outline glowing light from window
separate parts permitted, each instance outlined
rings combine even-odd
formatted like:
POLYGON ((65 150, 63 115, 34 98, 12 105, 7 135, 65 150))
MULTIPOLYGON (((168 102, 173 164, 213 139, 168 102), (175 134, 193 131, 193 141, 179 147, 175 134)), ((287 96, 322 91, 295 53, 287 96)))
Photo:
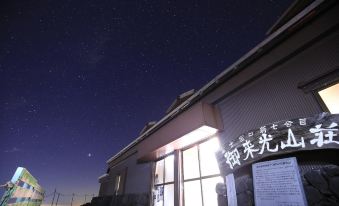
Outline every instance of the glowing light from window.
POLYGON ((174 204, 174 184, 169 184, 164 186, 164 206, 173 206, 174 204))
POLYGON ((203 179, 202 179, 203 197, 204 205, 213 206, 218 206, 217 195, 215 188, 216 188, 217 183, 221 182, 222 184, 223 180, 220 176, 218 177, 203 179))
POLYGON ((164 169, 164 161, 163 159, 161 160, 156 162, 155 176, 154 179, 155 184, 159 184, 163 183, 164 177, 163 175, 164 171, 163 173, 164 169))
MULTIPOLYGON (((165 158, 165 183, 168 182, 173 182, 174 180, 174 155, 171 155, 165 158)), ((166 190, 166 187, 165 188, 166 190)))
POLYGON ((180 143, 181 147, 184 147, 190 145, 206 138, 216 133, 217 131, 217 129, 204 125, 181 137, 180 143))
POLYGON ((220 174, 220 172, 217 160, 215 154, 217 150, 219 150, 220 147, 218 138, 214 138, 212 139, 207 141, 199 145, 200 151, 200 158, 201 176, 205 176, 209 175, 220 174))
POLYGON ((193 147, 184 151, 183 152, 183 160, 184 178, 185 180, 195 178, 200 176, 199 171, 199 163, 197 146, 193 147))
POLYGON ((339 83, 322 90, 318 92, 323 101, 326 105, 329 110, 332 114, 336 114, 339 113, 339 83))
POLYGON ((184 182, 184 198, 185 206, 202 206, 201 190, 200 181, 201 180, 198 180, 194 181, 184 182))

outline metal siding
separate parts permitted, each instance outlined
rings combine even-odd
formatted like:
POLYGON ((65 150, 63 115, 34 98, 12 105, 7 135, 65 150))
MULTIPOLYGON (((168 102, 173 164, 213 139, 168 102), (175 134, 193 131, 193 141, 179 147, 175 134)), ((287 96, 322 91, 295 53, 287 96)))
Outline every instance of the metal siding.
POLYGON ((286 62, 260 78, 226 98, 217 104, 220 110, 224 126, 224 131, 220 134, 225 137, 234 138, 240 134, 249 130, 271 122, 305 116, 305 117, 322 112, 318 104, 312 94, 306 94, 296 87, 300 82, 309 80, 329 70, 333 69, 339 65, 339 33, 336 32, 312 46, 290 59, 286 62))

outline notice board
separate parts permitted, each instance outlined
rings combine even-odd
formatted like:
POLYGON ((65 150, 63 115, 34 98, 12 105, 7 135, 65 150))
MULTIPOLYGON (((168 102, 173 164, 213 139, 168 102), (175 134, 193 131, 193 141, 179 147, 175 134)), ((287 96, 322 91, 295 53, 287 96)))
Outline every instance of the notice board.
POLYGON ((266 206, 270 206, 274 205, 281 206, 306 206, 307 204, 303 187, 300 176, 296 158, 292 156, 291 158, 287 158, 269 161, 261 162, 252 165, 253 178, 254 190, 255 201, 255 205, 266 206))

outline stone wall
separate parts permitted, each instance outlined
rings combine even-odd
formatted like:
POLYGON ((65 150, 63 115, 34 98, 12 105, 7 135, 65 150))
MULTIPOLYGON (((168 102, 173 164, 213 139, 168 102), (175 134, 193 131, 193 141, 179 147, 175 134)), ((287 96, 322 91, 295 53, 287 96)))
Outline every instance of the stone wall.
MULTIPOLYGON (((319 206, 317 205, 335 206, 339 205, 339 166, 333 165, 327 165, 325 166, 311 167, 307 169, 301 167, 301 176, 302 180, 307 201, 309 206, 319 206)), ((254 206, 254 199, 253 180, 251 175, 246 175, 236 178, 235 183, 236 187, 237 199, 238 206, 254 206)), ((220 206, 227 206, 227 197, 225 196, 219 195, 218 200, 220 206)))

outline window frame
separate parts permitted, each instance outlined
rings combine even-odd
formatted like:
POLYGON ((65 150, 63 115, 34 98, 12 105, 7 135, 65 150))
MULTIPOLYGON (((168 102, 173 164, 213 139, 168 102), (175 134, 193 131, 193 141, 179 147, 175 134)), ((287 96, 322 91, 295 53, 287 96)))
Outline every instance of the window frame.
POLYGON ((319 89, 313 91, 313 94, 317 100, 319 104, 323 110, 324 111, 332 114, 328 107, 327 106, 324 100, 319 93, 319 92, 328 88, 337 84, 339 84, 339 80, 337 81, 331 82, 331 84, 329 84, 320 88, 317 88, 319 89))
MULTIPOLYGON (((152 177, 152 191, 153 191, 156 187, 163 186, 163 198, 162 196, 163 206, 164 204, 165 197, 164 193, 165 185, 168 185, 173 184, 174 188, 174 192, 173 197, 175 203, 175 188, 177 183, 176 182, 175 174, 176 172, 176 167, 175 167, 177 160, 176 162, 176 158, 175 151, 174 151, 158 159, 153 162, 152 177), (173 170, 174 176, 173 181, 167 182, 165 182, 166 176, 166 171, 165 167, 166 167, 165 159, 173 154, 174 161, 173 162, 173 170), (163 182, 161 183, 155 184, 155 178, 156 166, 157 162, 161 161, 162 160, 164 161, 163 168, 163 182)), ((153 194, 152 192, 152 197, 151 204, 153 206, 154 204, 153 194)))
MULTIPOLYGON (((184 165, 183 156, 183 151, 187 150, 195 146, 199 147, 199 145, 204 143, 215 138, 219 140, 221 138, 216 134, 207 137, 192 144, 186 146, 180 149, 178 149, 157 159, 152 162, 151 185, 151 198, 150 205, 154 206, 153 191, 157 186, 163 186, 171 184, 175 185, 174 186, 174 206, 185 206, 184 187, 184 182, 192 181, 196 180, 200 180, 200 189, 202 200, 202 205, 204 206, 203 197, 204 193, 203 192, 202 180, 210 178, 219 177, 223 178, 221 174, 222 173, 210 175, 201 176, 200 156, 200 152, 198 149, 199 155, 198 153, 199 169, 199 177, 189 179, 185 181, 184 178, 184 170, 183 163, 184 165), (172 154, 174 158, 174 181, 170 182, 165 182, 165 159, 164 162, 164 167, 163 183, 155 184, 155 179, 156 163, 166 158, 172 154)), ((163 204, 165 199, 165 195, 163 195, 163 200, 162 198, 163 204)))
POLYGON ((216 177, 220 177, 223 178, 221 175, 221 173, 217 174, 211 175, 202 176, 201 171, 201 165, 200 150, 199 146, 204 143, 215 138, 219 139, 220 138, 214 135, 203 140, 197 142, 193 144, 183 148, 180 151, 180 155, 181 163, 180 161, 181 172, 180 174, 181 178, 181 182, 180 182, 182 187, 181 189, 182 193, 181 197, 183 198, 179 201, 181 201, 181 205, 184 206, 185 206, 185 192, 184 183, 187 182, 199 180, 200 184, 200 190, 201 194, 202 206, 205 206, 204 203, 203 191, 202 180, 216 177), (199 177, 187 179, 186 181, 184 178, 184 163, 183 152, 187 150, 193 148, 193 147, 197 147, 198 159, 199 173, 199 177))
POLYGON ((322 111, 330 113, 330 111, 321 97, 318 92, 322 90, 332 86, 338 83, 339 83, 339 67, 335 67, 335 68, 311 79, 311 80, 305 82, 301 82, 298 84, 298 88, 302 90, 305 93, 311 93, 320 107, 322 111))

